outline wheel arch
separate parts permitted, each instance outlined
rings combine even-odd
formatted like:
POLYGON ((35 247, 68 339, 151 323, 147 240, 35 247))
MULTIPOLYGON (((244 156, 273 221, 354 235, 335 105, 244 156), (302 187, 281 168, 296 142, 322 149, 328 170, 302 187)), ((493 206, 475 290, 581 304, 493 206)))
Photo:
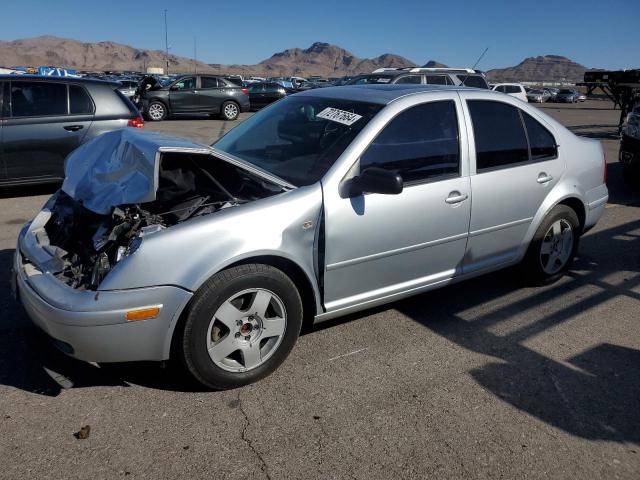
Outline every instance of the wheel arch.
POLYGON ((564 190, 563 194, 559 195, 554 198, 548 197, 533 218, 526 236, 520 248, 517 258, 518 263, 523 259, 534 236, 536 231, 552 209, 558 205, 565 205, 575 211, 580 223, 580 235, 584 232, 587 211, 585 202, 579 190, 573 188, 564 190))
MULTIPOLYGON (((301 298, 303 309, 303 330, 310 328, 313 323, 315 317, 319 312, 319 306, 316 299, 316 291, 314 290, 312 281, 300 265, 288 258, 283 256, 271 254, 262 254, 247 257, 233 261, 212 273, 207 279, 221 272, 241 265, 252 264, 264 264, 277 268, 287 275, 297 287, 301 298)), ((177 348, 176 340, 179 338, 185 322, 189 307, 195 295, 191 297, 178 316, 176 321, 169 329, 165 343, 165 358, 175 358, 176 346, 177 348)), ((205 281, 200 283, 198 289, 207 282, 205 281)))

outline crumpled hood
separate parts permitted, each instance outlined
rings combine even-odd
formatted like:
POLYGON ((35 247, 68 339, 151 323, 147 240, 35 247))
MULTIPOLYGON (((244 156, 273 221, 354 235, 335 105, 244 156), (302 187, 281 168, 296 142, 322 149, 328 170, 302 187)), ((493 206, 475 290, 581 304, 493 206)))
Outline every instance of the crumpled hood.
POLYGON ((155 201, 159 181, 160 153, 164 151, 175 151, 200 153, 204 152, 211 154, 211 148, 187 141, 133 128, 126 128, 106 133, 83 145, 71 153, 65 161, 65 179, 61 190, 76 200, 82 203, 84 207, 98 214, 109 214, 115 206, 155 201))

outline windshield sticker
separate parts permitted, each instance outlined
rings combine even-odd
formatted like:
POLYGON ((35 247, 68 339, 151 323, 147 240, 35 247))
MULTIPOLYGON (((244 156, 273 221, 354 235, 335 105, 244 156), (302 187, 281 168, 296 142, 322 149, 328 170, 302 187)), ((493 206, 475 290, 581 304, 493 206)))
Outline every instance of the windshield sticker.
POLYGON ((362 116, 354 113, 330 107, 329 106, 315 116, 349 126, 359 120, 362 116))

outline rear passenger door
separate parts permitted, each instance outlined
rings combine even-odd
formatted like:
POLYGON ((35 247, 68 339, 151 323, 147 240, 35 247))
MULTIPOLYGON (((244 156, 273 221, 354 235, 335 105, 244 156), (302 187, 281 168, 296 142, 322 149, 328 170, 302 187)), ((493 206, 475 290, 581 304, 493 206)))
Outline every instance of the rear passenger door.
POLYGON ((61 82, 33 81, 23 80, 15 81, 9 82, 10 115, 3 127, 3 154, 8 180, 18 180, 60 178, 64 178, 64 160, 67 155, 81 144, 92 122, 95 109, 91 98, 83 86, 61 82))
POLYGON ((201 110, 211 113, 220 113, 220 107, 225 98, 225 95, 223 90, 226 85, 224 81, 212 76, 200 76, 200 87, 195 91, 200 100, 201 110))
POLYGON ((516 258, 532 220, 546 197, 564 173, 564 163, 559 156, 555 138, 542 119, 537 119, 510 103, 492 100, 478 99, 461 92, 461 97, 466 99, 465 108, 468 129, 472 132, 470 136, 472 206, 469 239, 464 265, 465 273, 481 270, 512 261, 516 258))

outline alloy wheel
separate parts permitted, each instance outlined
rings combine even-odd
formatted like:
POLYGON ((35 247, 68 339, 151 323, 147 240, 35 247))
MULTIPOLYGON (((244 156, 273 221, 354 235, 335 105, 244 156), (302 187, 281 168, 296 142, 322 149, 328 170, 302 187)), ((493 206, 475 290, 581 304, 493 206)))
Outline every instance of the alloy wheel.
POLYGON ((244 372, 258 367, 268 360, 275 352, 282 341, 286 330, 286 311, 282 300, 274 293, 268 290, 259 288, 254 288, 239 292, 226 300, 217 310, 211 320, 207 331, 206 346, 210 357, 214 364, 223 369, 232 372, 244 372))
POLYGON ((224 112, 226 117, 230 119, 231 119, 235 118, 238 114, 238 107, 233 103, 228 103, 224 108, 224 112))
POLYGON ((151 119, 156 121, 162 119, 164 115, 164 107, 160 104, 156 103, 151 105, 148 110, 148 114, 151 119))
POLYGON ((544 237, 541 245, 539 258, 542 267, 546 274, 552 275, 562 270, 570 259, 574 243, 574 238, 573 229, 570 223, 565 219, 559 219, 551 225, 544 237))

